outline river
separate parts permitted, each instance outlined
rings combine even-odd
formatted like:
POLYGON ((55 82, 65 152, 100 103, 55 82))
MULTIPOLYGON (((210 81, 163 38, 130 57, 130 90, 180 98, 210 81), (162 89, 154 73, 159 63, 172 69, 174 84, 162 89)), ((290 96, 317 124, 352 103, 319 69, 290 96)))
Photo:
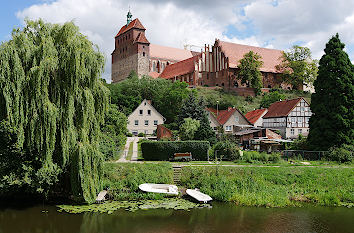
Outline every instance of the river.
POLYGON ((239 207, 229 203, 220 203, 214 202, 211 208, 205 208, 193 209, 189 211, 181 210, 167 210, 163 209, 147 210, 139 210, 135 212, 130 212, 123 210, 116 211, 111 214, 90 213, 76 214, 61 213, 57 211, 57 207, 53 206, 40 205, 23 208, 0 208, 0 233, 114 233, 118 232, 127 233, 131 232, 158 233, 162 232, 175 233, 187 233, 191 232, 196 233, 213 232, 217 233, 240 232, 336 232, 344 233, 347 232, 354 232, 354 209, 339 207, 335 208, 310 206, 299 208, 271 208, 239 207))

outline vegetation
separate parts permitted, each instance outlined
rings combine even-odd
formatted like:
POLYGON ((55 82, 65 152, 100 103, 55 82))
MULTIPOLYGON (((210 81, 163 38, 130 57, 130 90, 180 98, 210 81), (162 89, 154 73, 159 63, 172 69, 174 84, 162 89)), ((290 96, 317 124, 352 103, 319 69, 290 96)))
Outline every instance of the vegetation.
POLYGON ((296 89, 304 84, 307 85, 312 85, 317 76, 318 69, 317 65, 317 61, 312 59, 310 49, 306 47, 302 47, 294 45, 289 52, 283 52, 282 63, 275 68, 282 73, 282 77, 285 82, 291 84, 295 90, 296 89))
POLYGON ((104 167, 103 186, 108 189, 110 194, 114 200, 130 200, 153 199, 161 199, 164 197, 162 194, 158 194, 146 193, 140 192, 138 186, 143 183, 173 183, 173 171, 171 165, 168 163, 144 164, 130 163, 105 163, 104 167))
POLYGON ((350 163, 354 161, 354 145, 346 145, 344 144, 340 147, 334 147, 330 148, 329 153, 328 155, 330 160, 337 161, 343 163, 350 163))
POLYGON ((239 149, 238 144, 229 140, 224 140, 226 141, 220 141, 215 144, 212 148, 210 152, 210 155, 212 156, 208 156, 212 159, 216 157, 222 160, 227 160, 232 161, 236 160, 240 158, 240 152, 239 154, 240 147, 239 149))
POLYGON ((185 153, 189 152, 192 154, 192 158, 196 160, 207 160, 208 151, 210 147, 209 141, 146 141, 141 143, 142 155, 146 161, 164 161, 168 160, 174 156, 174 153, 185 153))
POLYGON ((181 181, 182 185, 189 188, 198 188, 204 193, 210 195, 213 199, 221 201, 232 201, 239 205, 250 206, 284 207, 287 206, 300 206, 303 202, 312 203, 318 205, 329 206, 354 205, 354 199, 353 187, 354 177, 354 170, 351 168, 324 168, 318 167, 314 168, 304 167, 227 167, 214 166, 216 167, 183 167, 181 181))
POLYGON ((115 104, 125 115, 129 115, 143 100, 143 99, 152 100, 152 104, 157 110, 160 113, 166 118, 166 123, 170 123, 175 122, 182 105, 184 99, 188 97, 190 90, 187 83, 183 82, 173 82, 163 79, 153 79, 150 77, 143 77, 139 78, 135 72, 132 72, 128 78, 121 82, 113 84, 107 84, 107 86, 111 92, 111 98, 112 104, 115 104))
POLYGON ((178 125, 182 125, 184 123, 184 119, 189 118, 196 120, 198 120, 200 124, 199 125, 197 132, 198 133, 194 135, 193 139, 196 140, 206 140, 210 142, 212 144, 216 142, 215 132, 213 130, 210 126, 208 115, 205 109, 205 105, 203 100, 202 98, 198 101, 194 94, 190 93, 189 97, 184 100, 180 113, 178 115, 178 122, 177 120, 178 125))
MULTIPOLYGON (((226 92, 221 89, 210 89, 201 87, 197 87, 196 92, 198 97, 203 99, 207 107, 217 108, 222 109, 227 109, 227 107, 235 107, 239 109, 244 114, 250 111, 261 108, 261 103, 264 96, 269 94, 260 95, 253 97, 246 97, 238 96, 234 94, 226 92)), ((284 95, 284 99, 292 99, 300 97, 304 97, 310 104, 311 100, 311 94, 302 91, 294 90, 271 89, 270 92, 277 92, 282 95, 284 95)))
POLYGON ((200 204, 188 201, 184 199, 176 198, 165 198, 160 200, 150 200, 128 201, 113 201, 107 202, 100 204, 96 204, 76 206, 68 205, 59 205, 59 212, 64 211, 68 213, 73 213, 75 214, 87 212, 96 212, 112 214, 115 211, 119 209, 124 209, 133 212, 137 210, 157 209, 161 208, 162 209, 185 210, 188 210, 193 208, 209 206, 208 204, 200 204))
POLYGON ((128 153, 126 159, 126 160, 130 161, 132 157, 133 153, 133 142, 131 142, 129 146, 128 153))
POLYGON ((271 162, 272 163, 279 163, 281 159, 281 155, 278 153, 273 153, 269 154, 265 152, 249 151, 243 151, 243 155, 240 160, 249 163, 253 163, 258 162, 267 163, 271 162))
POLYGON ((237 76, 242 80, 240 81, 244 84, 248 84, 250 87, 255 88, 256 95, 260 94, 261 92, 261 88, 263 87, 262 76, 260 69, 263 65, 263 61, 261 61, 262 57, 258 54, 253 52, 254 51, 249 51, 251 52, 246 53, 243 58, 238 62, 240 63, 238 66, 239 70, 237 76))
POLYGON ((326 150, 332 147, 339 147, 344 144, 353 145, 354 141, 354 88, 353 84, 354 76, 354 66, 351 62, 346 52, 343 50, 345 46, 340 40, 338 34, 332 37, 326 45, 325 53, 320 60, 319 65, 318 77, 314 83, 315 88, 315 92, 312 96, 311 110, 313 114, 310 119, 310 130, 308 138, 311 148, 317 150, 326 150))
POLYGON ((0 111, 1 133, 0 138, 4 137, 7 144, 0 144, 0 196, 16 193, 44 194, 49 195, 57 189, 73 195, 76 199, 91 202, 102 188, 101 182, 102 168, 102 155, 99 150, 100 134, 100 128, 104 120, 109 100, 109 91, 98 78, 102 74, 104 63, 104 57, 98 50, 87 38, 79 32, 79 28, 72 23, 58 24, 50 24, 40 21, 27 21, 23 29, 15 29, 12 34, 12 39, 0 45, 0 111))
POLYGON ((179 133, 181 141, 191 140, 194 138, 195 134, 200 126, 200 122, 199 120, 195 120, 191 118, 186 118, 185 117, 184 122, 180 127, 179 133))
POLYGON ((286 99, 284 94, 282 94, 277 91, 271 91, 273 92, 265 93, 263 96, 261 100, 260 107, 263 108, 267 108, 273 103, 279 101, 284 100, 286 99))
POLYGON ((107 113, 105 117, 105 124, 101 128, 101 132, 100 151, 104 156, 105 160, 118 160, 123 150, 124 146, 126 142, 127 124, 127 117, 123 113, 119 112, 116 106, 111 104, 107 113))

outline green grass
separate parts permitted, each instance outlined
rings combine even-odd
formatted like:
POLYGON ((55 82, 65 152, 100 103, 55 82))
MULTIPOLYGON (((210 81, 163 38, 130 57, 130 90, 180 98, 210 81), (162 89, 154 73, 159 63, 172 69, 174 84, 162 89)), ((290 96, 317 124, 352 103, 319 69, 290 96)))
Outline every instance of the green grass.
POLYGON ((143 183, 173 183, 173 171, 170 163, 164 162, 158 163, 141 164, 133 163, 104 163, 104 172, 103 183, 105 188, 109 188, 109 192, 114 200, 130 200, 153 199, 161 199, 164 197, 162 194, 158 194, 144 193, 139 190, 138 186, 143 183))
POLYGON ((126 160, 129 160, 130 161, 132 157, 133 151, 133 142, 131 142, 129 146, 128 154, 127 155, 126 160))
POLYGON ((250 206, 284 207, 289 206, 300 206, 305 202, 326 206, 339 206, 343 205, 350 206, 354 205, 354 168, 348 168, 296 167, 226 167, 218 166, 192 167, 188 166, 183 168, 182 173, 181 182, 184 187, 193 188, 198 188, 203 192, 208 194, 216 200, 223 201, 232 201, 239 205, 250 206))

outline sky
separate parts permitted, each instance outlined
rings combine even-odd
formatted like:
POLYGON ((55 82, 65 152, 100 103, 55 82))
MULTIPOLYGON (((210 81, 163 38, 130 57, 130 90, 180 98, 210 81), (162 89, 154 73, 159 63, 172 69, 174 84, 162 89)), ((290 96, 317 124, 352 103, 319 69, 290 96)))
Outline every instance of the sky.
POLYGON ((88 38, 96 44, 105 55, 106 59, 105 71, 103 77, 110 83, 111 60, 110 55, 114 48, 114 37, 122 26, 126 23, 126 14, 130 7, 134 19, 138 17, 146 29, 146 36, 151 43, 179 48, 186 44, 193 45, 192 49, 199 51, 204 44, 213 44, 216 38, 226 41, 256 46, 286 50, 295 45, 305 46, 311 49, 313 58, 318 59, 322 56, 325 45, 330 38, 338 32, 348 54, 354 64, 354 0, 348 0, 210 0, 74 0, 1 0, 0 15, 0 41, 6 41, 11 39, 12 28, 23 27, 25 18, 34 19, 41 18, 52 23, 63 23, 67 21, 73 21, 88 38))

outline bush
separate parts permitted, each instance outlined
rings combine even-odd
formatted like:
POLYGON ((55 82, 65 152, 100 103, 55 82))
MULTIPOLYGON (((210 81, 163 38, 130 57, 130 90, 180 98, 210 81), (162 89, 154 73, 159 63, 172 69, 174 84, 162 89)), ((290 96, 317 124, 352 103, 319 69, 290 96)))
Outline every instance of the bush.
POLYGON ((207 160, 208 151, 211 144, 207 141, 149 141, 141 143, 142 155, 145 160, 165 161, 168 160, 174 156, 174 153, 181 153, 192 152, 192 158, 196 160, 207 160))
POLYGON ((329 150, 328 159, 340 162, 353 162, 354 158, 353 157, 354 146, 352 145, 343 145, 340 147, 334 147, 329 150))
POLYGON ((132 133, 128 132, 126 133, 127 137, 132 137, 133 136, 132 133))
POLYGON ((217 151, 217 157, 221 158, 225 160, 229 160, 231 161, 239 159, 240 157, 238 144, 235 143, 228 140, 226 141, 221 141, 215 144, 212 149, 211 153, 211 157, 214 158, 215 154, 215 151, 217 151))
POLYGON ((243 154, 242 160, 249 163, 253 163, 257 161, 265 163, 271 162, 276 163, 280 161, 281 154, 277 153, 268 154, 264 152, 250 151, 244 151, 243 154))
POLYGON ((145 137, 145 134, 141 132, 141 133, 138 134, 138 137, 145 137))

